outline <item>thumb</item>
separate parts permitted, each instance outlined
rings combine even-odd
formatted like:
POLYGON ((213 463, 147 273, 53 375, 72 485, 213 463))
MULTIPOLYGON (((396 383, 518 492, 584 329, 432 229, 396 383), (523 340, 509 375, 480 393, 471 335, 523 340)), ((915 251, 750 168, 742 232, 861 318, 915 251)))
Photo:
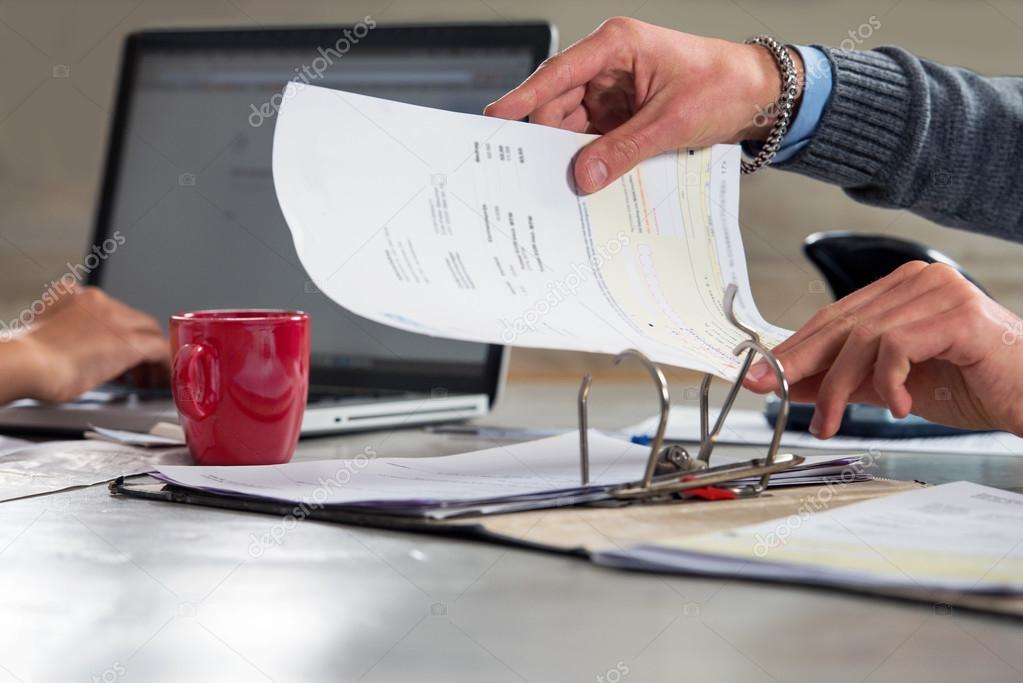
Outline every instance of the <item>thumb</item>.
POLYGON ((671 128, 666 122, 669 118, 653 107, 646 106, 621 125, 589 143, 576 155, 574 175, 578 189, 584 193, 591 193, 601 189, 619 178, 645 159, 678 146, 673 139, 671 128))

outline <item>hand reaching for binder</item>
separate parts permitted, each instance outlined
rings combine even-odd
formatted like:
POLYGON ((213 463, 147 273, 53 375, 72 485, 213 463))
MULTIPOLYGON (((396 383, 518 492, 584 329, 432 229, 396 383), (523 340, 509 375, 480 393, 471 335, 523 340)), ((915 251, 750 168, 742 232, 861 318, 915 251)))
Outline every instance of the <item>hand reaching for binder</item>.
MULTIPOLYGON (((904 265, 890 275, 817 312, 801 329, 773 350, 790 379, 792 400, 817 403, 810 431, 822 439, 837 433, 845 406, 849 401, 887 406, 897 418, 912 412, 935 422, 968 428, 998 428, 1023 436, 1023 320, 986 296, 954 269, 945 265, 914 262, 904 265)), ((767 365, 760 362, 751 368, 744 386, 761 394, 777 389, 776 382, 767 365)))

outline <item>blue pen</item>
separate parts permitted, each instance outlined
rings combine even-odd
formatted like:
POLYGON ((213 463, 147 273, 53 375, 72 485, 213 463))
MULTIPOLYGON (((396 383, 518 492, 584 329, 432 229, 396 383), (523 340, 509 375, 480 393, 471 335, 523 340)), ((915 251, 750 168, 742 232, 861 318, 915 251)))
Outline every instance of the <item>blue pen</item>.
MULTIPOLYGON (((423 427, 424 431, 439 434, 446 434, 475 437, 487 439, 518 440, 526 440, 544 438, 563 434, 574 430, 568 429, 529 429, 463 425, 440 425, 423 427)), ((645 446, 649 445, 653 439, 649 435, 639 434, 628 437, 629 441, 634 444, 645 446)), ((608 433, 609 436, 617 436, 625 439, 625 434, 617 433, 608 433)))

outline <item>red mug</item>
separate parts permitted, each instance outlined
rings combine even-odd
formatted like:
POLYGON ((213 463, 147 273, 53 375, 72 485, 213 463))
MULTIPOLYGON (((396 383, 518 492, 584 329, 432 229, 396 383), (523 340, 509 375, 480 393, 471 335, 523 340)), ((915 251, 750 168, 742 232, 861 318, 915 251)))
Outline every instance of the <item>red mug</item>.
POLYGON ((302 312, 267 310, 215 310, 175 314, 169 319, 172 356, 172 392, 190 452, 197 463, 203 465, 269 465, 289 462, 298 442, 308 392, 310 343, 310 317, 302 312))

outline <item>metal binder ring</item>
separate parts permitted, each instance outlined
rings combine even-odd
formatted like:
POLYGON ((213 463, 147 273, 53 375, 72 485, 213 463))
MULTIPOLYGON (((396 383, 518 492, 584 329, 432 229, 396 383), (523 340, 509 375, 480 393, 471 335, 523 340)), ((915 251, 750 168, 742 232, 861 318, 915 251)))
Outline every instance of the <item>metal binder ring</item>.
MULTIPOLYGON (((750 339, 740 342, 732 352, 736 355, 747 354, 711 429, 709 411, 709 394, 712 375, 706 374, 701 382, 700 395, 701 442, 698 460, 691 459, 683 447, 676 446, 679 452, 661 454, 671 407, 666 378, 658 366, 639 350, 629 349, 617 355, 614 360, 616 365, 629 356, 636 358, 647 368, 657 387, 660 401, 660 415, 657 430, 651 441, 651 449, 642 480, 613 487, 609 493, 619 500, 648 500, 661 499, 708 487, 724 487, 735 496, 757 495, 764 491, 772 473, 787 469, 803 462, 804 458, 791 454, 777 455, 789 412, 789 386, 781 364, 773 353, 762 344, 758 334, 741 323, 734 316, 734 304, 738 288, 732 283, 726 289, 724 299, 724 315, 735 327, 749 335, 750 339), (724 423, 733 406, 743 380, 757 354, 763 356, 774 371, 778 380, 781 405, 772 440, 766 458, 711 467, 709 460, 724 423), (758 483, 739 486, 733 485, 738 479, 759 477, 758 483), (658 473, 658 463, 663 460, 665 467, 658 473)), ((578 397, 582 485, 589 484, 588 418, 587 407, 593 375, 588 374, 583 378, 578 397)))
MULTIPOLYGON (((619 365, 627 357, 633 357, 640 361, 649 372, 657 387, 660 406, 660 416, 657 430, 651 442, 651 450, 644 473, 643 485, 648 487, 653 479, 667 427, 670 409, 670 399, 667 381, 661 369, 643 353, 635 349, 626 349, 614 358, 615 366, 619 365)), ((583 379, 580 388, 578 400, 578 410, 580 437, 581 474, 582 484, 586 485, 589 481, 588 420, 587 407, 589 394, 592 383, 592 374, 586 374, 583 379)))
MULTIPOLYGON (((790 402, 788 382, 781 364, 773 353, 762 344, 758 334, 737 320, 734 313, 734 304, 737 293, 736 284, 729 284, 726 289, 724 299, 724 313, 729 322, 748 335, 750 339, 739 343, 732 352, 737 356, 747 352, 736 378, 727 395, 712 430, 709 423, 709 393, 712 375, 704 375, 700 390, 701 446, 698 457, 701 461, 708 463, 724 423, 733 406, 744 379, 756 355, 761 355, 769 364, 774 372, 778 382, 780 398, 780 409, 774 432, 765 461, 769 466, 775 463, 777 454, 788 416, 790 402)), ((758 487, 761 491, 768 484, 769 474, 764 474, 758 487)))

